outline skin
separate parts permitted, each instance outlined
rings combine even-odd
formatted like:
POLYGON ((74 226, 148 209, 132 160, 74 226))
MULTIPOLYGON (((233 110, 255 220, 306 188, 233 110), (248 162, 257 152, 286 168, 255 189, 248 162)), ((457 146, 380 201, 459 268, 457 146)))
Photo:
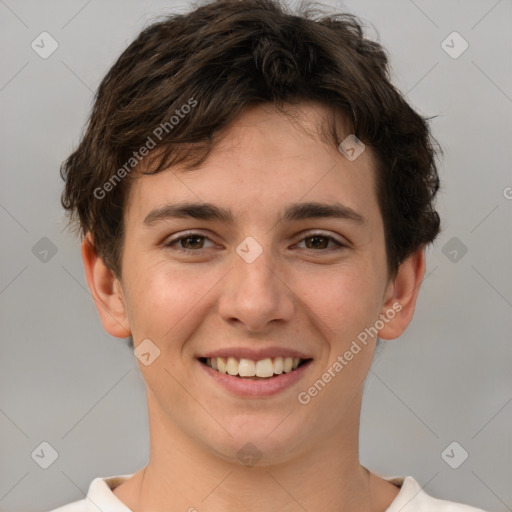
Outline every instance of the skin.
MULTIPOLYGON (((376 338, 369 338, 367 345, 305 406, 296 399, 299 392, 306 390, 347 350, 360 333, 399 302, 401 309, 378 333, 381 340, 400 337, 412 318, 426 262, 423 247, 404 260, 395 279, 388 276, 383 223, 375 192, 374 157, 369 146, 355 161, 349 161, 336 148, 321 141, 316 130, 328 112, 322 105, 301 104, 302 121, 298 124, 268 105, 249 108, 233 123, 200 169, 187 172, 178 167, 136 179, 130 190, 124 217, 126 234, 122 257, 122 275, 119 280, 96 255, 90 235, 83 243, 82 252, 87 279, 106 332, 116 337, 133 336, 135 347, 148 338, 160 348, 160 356, 147 366, 138 361, 146 385, 150 431, 150 457, 148 465, 112 492, 134 512, 157 510, 164 512, 195 510, 219 512, 263 510, 335 512, 386 511, 400 489, 368 470, 359 463, 359 425, 363 385, 372 361, 376 338), (269 398, 242 398, 227 392, 202 370, 195 356, 210 350, 227 347, 262 347, 272 345, 295 347, 314 358, 304 377, 291 387, 269 398), (184 200, 207 201, 232 210, 236 217, 235 225, 191 219, 170 219, 146 227, 142 221, 152 209, 184 200), (278 220, 284 205, 298 201, 341 202, 367 218, 362 224, 346 219, 312 219, 289 223, 278 220), (249 235, 261 245, 263 253, 250 265, 236 253, 236 247, 249 235), (239 460, 236 453, 249 441, 263 454, 255 465, 249 468, 239 460), (163 244, 193 228, 208 238, 179 241, 173 249, 163 244), (346 244, 341 248, 321 237, 316 247, 308 237, 317 230, 346 244), (192 254, 179 253, 179 246, 197 251, 192 254)), ((348 128, 339 124, 346 137, 348 128)))

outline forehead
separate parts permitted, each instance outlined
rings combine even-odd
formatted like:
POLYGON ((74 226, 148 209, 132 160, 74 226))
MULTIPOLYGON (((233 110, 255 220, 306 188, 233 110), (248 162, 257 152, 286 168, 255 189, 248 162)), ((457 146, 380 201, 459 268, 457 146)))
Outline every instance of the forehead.
MULTIPOLYGON (((320 134, 328 122, 329 109, 317 104, 301 104, 300 108, 290 108, 293 118, 283 114, 272 106, 264 105, 248 108, 225 130, 205 161, 198 169, 186 170, 177 166, 152 175, 141 175, 132 182, 125 210, 127 220, 141 222, 154 207, 184 201, 213 203, 231 210, 238 219, 248 216, 262 223, 270 221, 277 212, 282 212, 283 205, 300 202, 338 202, 369 217, 376 206, 374 159, 368 147, 356 160, 350 161, 328 140, 320 134)), ((342 141, 349 133, 348 124, 341 118, 336 118, 336 129, 342 141)))

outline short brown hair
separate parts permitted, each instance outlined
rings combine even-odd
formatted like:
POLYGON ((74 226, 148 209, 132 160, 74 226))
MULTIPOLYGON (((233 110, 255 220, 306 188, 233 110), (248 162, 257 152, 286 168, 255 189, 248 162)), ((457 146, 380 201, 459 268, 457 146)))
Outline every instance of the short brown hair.
MULTIPOLYGON (((284 103, 318 102, 346 116, 356 137, 372 148, 378 162, 376 171, 377 197, 384 224, 389 275, 395 276, 401 262, 415 250, 433 241, 439 232, 440 221, 432 203, 439 187, 435 143, 425 118, 415 112, 390 81, 387 56, 380 44, 364 37, 362 23, 354 16, 346 13, 325 15, 311 4, 299 7, 296 15, 278 0, 216 0, 197 7, 187 14, 171 14, 145 28, 118 58, 99 86, 87 128, 78 147, 61 166, 61 175, 65 181, 62 204, 83 235, 90 233, 99 256, 116 275, 121 276, 120 260, 124 235, 123 210, 131 175, 129 171, 137 165, 140 149, 158 137, 158 148, 148 154, 149 161, 156 163, 151 172, 158 172, 171 165, 183 163, 186 169, 196 168, 205 161, 220 131, 229 126, 248 106, 271 103, 282 109, 284 103)), ((340 144, 335 128, 330 126, 333 144, 340 144)))

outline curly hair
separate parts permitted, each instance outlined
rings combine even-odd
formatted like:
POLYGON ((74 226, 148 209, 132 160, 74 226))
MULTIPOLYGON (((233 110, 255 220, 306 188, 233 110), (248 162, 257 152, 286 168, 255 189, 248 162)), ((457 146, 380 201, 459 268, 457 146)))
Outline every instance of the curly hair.
MULTIPOLYGON (((120 262, 124 235, 123 212, 133 168, 144 158, 152 172, 159 172, 172 165, 183 164, 185 169, 195 169, 204 162, 222 132, 249 106, 271 103, 285 113, 284 103, 300 106, 301 102, 317 102, 328 107, 331 113, 344 115, 356 137, 372 149, 376 158, 376 193, 384 225, 388 271, 394 278, 401 263, 411 253, 434 240, 440 231, 440 220, 433 203, 439 187, 436 159, 439 147, 429 130, 428 119, 415 112, 391 82, 387 54, 380 44, 365 37, 362 24, 354 15, 346 13, 325 14, 313 4, 299 6, 295 13, 278 0, 214 0, 195 7, 189 13, 167 15, 146 27, 124 51, 105 76, 96 93, 90 118, 78 147, 61 166, 60 173, 66 184, 60 201, 82 236, 90 233, 99 256, 117 276, 121 276, 120 262)), ((333 121, 328 128, 330 142, 338 147, 340 141, 333 121)))

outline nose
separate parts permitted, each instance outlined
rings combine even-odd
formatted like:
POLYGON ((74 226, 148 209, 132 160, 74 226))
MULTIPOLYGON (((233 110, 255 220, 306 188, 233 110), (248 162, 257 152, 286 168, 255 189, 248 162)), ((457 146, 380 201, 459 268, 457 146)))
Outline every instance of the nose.
POLYGON ((256 332, 264 330, 271 321, 289 321, 293 318, 295 307, 294 295, 290 286, 290 278, 282 263, 278 261, 270 249, 263 249, 259 244, 255 247, 249 243, 248 247, 241 244, 234 259, 234 268, 226 275, 219 305, 219 314, 225 321, 233 324, 240 323, 248 330, 256 332))

